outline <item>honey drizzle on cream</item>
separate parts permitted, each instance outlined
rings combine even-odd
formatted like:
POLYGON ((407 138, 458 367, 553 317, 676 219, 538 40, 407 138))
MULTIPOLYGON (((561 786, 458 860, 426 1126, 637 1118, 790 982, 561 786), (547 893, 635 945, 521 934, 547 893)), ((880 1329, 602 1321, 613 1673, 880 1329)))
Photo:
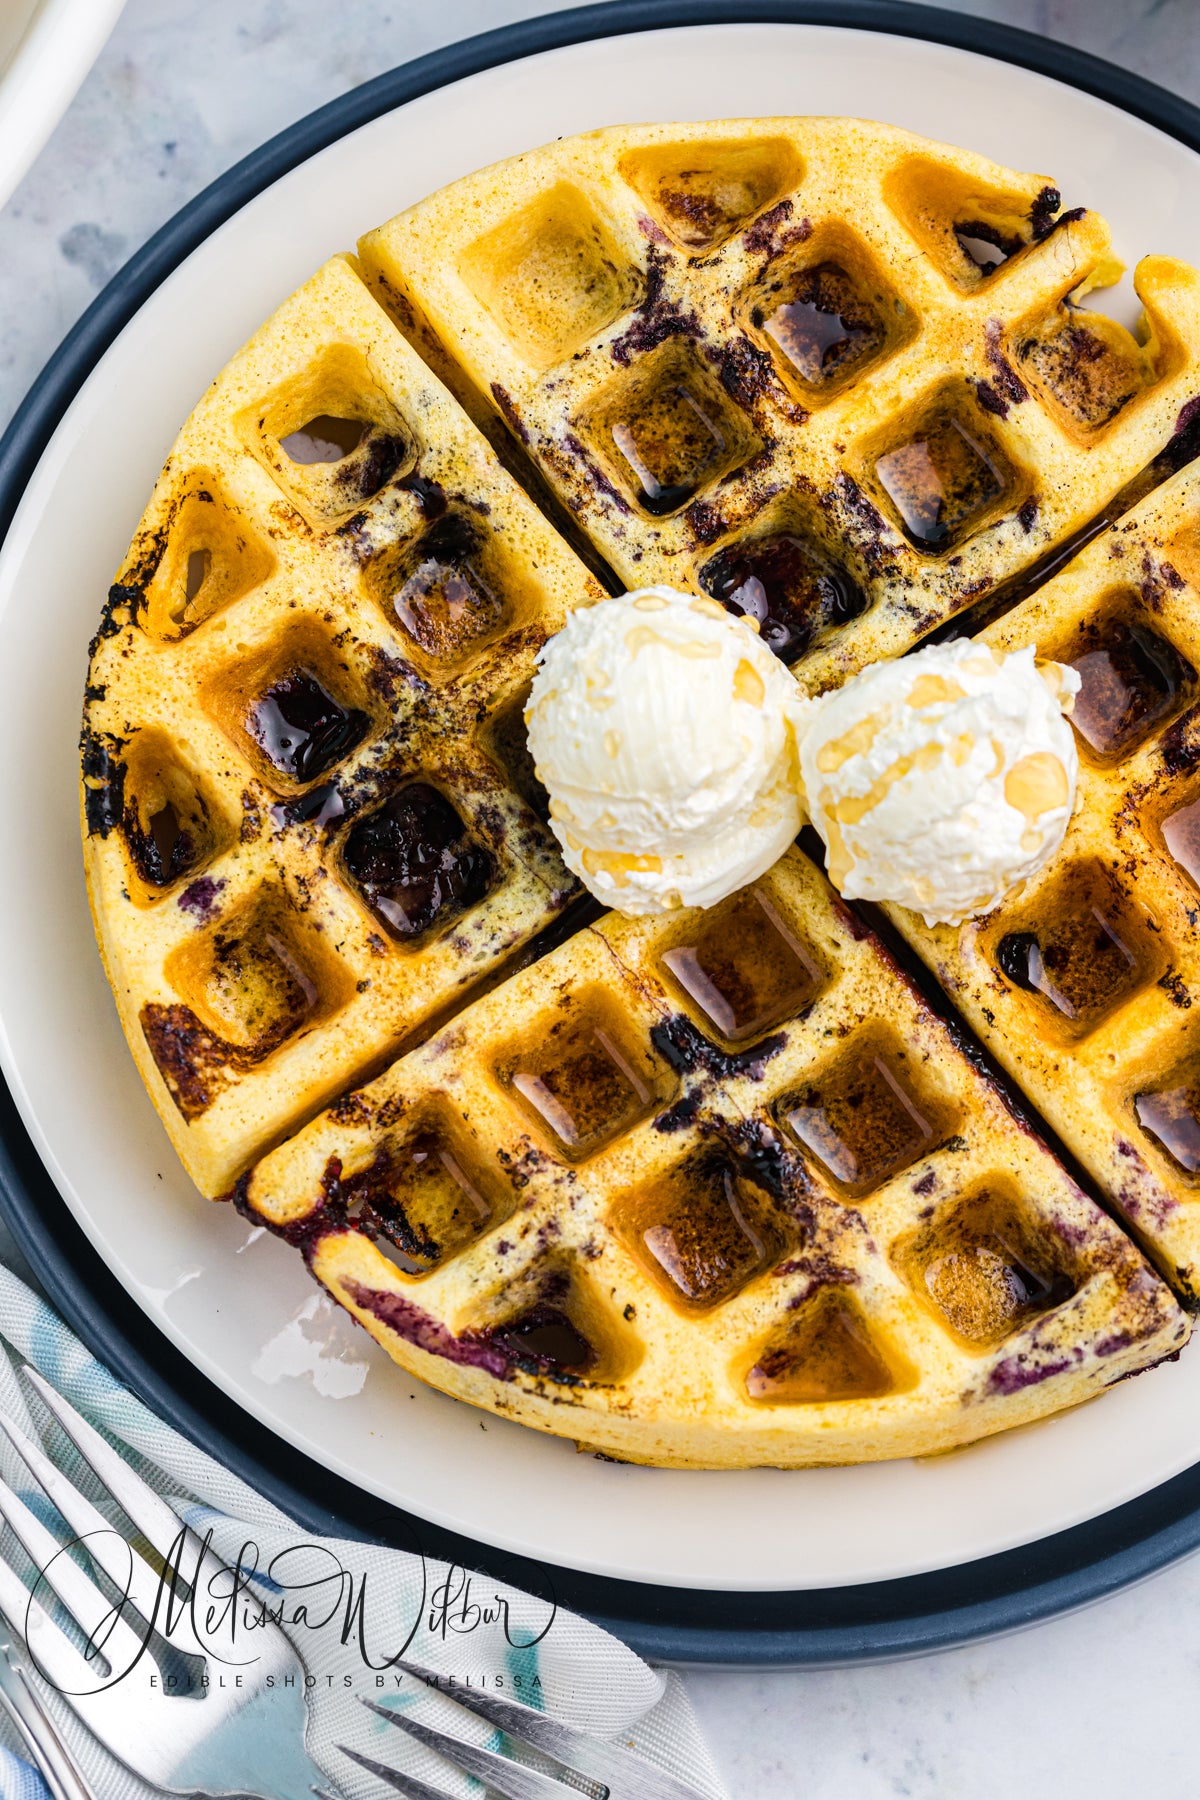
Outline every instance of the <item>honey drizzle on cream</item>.
POLYGON ((760 709, 764 704, 766 691, 764 681, 759 673, 748 660, 743 658, 738 663, 734 673, 733 684, 733 695, 735 699, 760 709))
POLYGON ((1004 793, 1005 801, 1025 818, 1026 828, 1020 841, 1020 848, 1029 855, 1041 848, 1043 834, 1034 828, 1038 819, 1045 814, 1065 806, 1069 798, 1069 783, 1066 771, 1060 759, 1049 752, 1037 752, 1019 760, 1005 778, 1004 793))
POLYGON ((907 704, 914 708, 922 708, 933 704, 948 703, 967 698, 966 692, 959 683, 950 678, 935 674, 923 674, 917 678, 907 698, 907 704))
POLYGON ((1038 672, 1053 696, 1057 700, 1064 715, 1069 715, 1074 711, 1075 692, 1065 693, 1064 665, 1052 660, 1038 660, 1035 665, 1038 672))
POLYGON ((856 824, 885 800, 891 789, 915 769, 922 772, 934 768, 943 755, 943 745, 931 742, 910 754, 900 757, 881 773, 866 794, 859 796, 846 796, 836 802, 835 815, 839 823, 856 824))
POLYGON ((834 773, 855 754, 865 754, 870 748, 886 721, 884 714, 870 714, 859 722, 840 738, 832 740, 821 746, 816 757, 816 766, 821 773, 834 773))
POLYGON ((832 789, 827 788, 821 791, 819 801, 824 823, 824 834, 827 847, 827 872, 833 885, 841 890, 856 860, 846 843, 841 827, 833 810, 834 796, 832 789))
POLYGON ((696 660, 710 660, 719 658, 722 652, 720 645, 691 639, 677 640, 663 635, 650 626, 638 626, 625 634, 625 644, 631 659, 636 657, 641 650, 652 645, 660 645, 687 659, 696 660))
POLYGON ((592 710, 606 710, 615 703, 616 696, 610 692, 602 691, 611 688, 611 674, 598 662, 595 652, 583 664, 583 672, 585 680, 585 700, 592 710))
POLYGON ((662 859, 655 855, 641 855, 612 851, 601 851, 585 847, 582 852, 582 865, 587 874, 605 873, 610 875, 618 888, 627 887, 630 873, 643 872, 655 874, 662 874, 662 859))

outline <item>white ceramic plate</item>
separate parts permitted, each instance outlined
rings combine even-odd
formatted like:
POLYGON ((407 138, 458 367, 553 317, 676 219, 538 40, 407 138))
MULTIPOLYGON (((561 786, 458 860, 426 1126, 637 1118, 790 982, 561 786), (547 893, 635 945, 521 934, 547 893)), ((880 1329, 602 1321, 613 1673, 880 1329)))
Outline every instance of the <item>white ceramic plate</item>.
POLYGON ((96 59, 123 8, 125 0, 0 0, 0 206, 4 205, 48 139, 96 59))
POLYGON ((0 559, 0 767, 7 769, 0 905, 0 1022, 4 1065, 28 1127, 66 1201, 131 1296, 210 1378, 277 1433, 369 1491, 458 1532, 547 1561, 639 1581, 718 1589, 824 1587, 914 1574, 1008 1549, 1105 1513, 1200 1460, 1200 1349, 1066 1417, 939 1459, 827 1471, 696 1474, 615 1467, 416 1387, 315 1291, 294 1253, 197 1196, 178 1167, 126 1050, 92 939, 77 842, 75 742, 88 643, 104 593, 179 424, 209 379, 276 304, 329 254, 433 188, 485 163, 555 136, 617 121, 823 111, 881 118, 1058 178, 1068 205, 1087 201, 1108 214, 1124 257, 1168 250, 1200 262, 1199 158, 1146 124, 1046 78, 947 47, 842 29, 748 24, 673 30, 588 43, 515 62, 432 93, 344 138, 278 182, 217 231, 165 282, 108 351, 65 416, 33 479, 0 559))

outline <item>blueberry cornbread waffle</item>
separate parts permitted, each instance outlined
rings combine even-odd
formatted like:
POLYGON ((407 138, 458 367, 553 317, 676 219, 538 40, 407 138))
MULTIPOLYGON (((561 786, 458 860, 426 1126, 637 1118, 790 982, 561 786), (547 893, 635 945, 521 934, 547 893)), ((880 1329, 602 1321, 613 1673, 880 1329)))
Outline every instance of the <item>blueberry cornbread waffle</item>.
MULTIPOLYGON (((83 813, 89 888, 104 958, 138 1067, 191 1175, 298 1244, 318 1277, 405 1366, 441 1388, 621 1458, 696 1467, 841 1462, 942 1449, 1063 1408, 1179 1349, 1188 1320, 1127 1234, 1088 1199, 809 863, 746 804, 720 740, 727 711, 774 707, 770 645, 813 692, 915 642, 963 608, 1033 576, 1170 445, 1181 459, 1200 374, 1200 277, 1165 257, 1138 266, 1147 323, 1140 341, 1077 303, 1115 272, 1098 215, 1064 214, 1050 185, 881 127, 818 119, 595 133, 467 179, 326 265, 235 358, 183 427, 119 576, 93 647, 83 734, 83 813), (664 579, 685 590, 678 665, 697 668, 738 616, 729 695, 692 731, 744 832, 775 847, 713 908, 637 918, 571 912, 581 893, 554 840, 571 834, 533 769, 523 720, 538 650, 603 591, 566 538, 631 586, 664 579)), ((605 772, 665 735, 648 669, 671 633, 653 594, 617 665, 565 671, 606 714, 594 736, 605 772)), ((1187 686, 1200 649, 1151 650, 1126 621, 1130 655, 1187 686)), ((791 723, 770 749, 777 790, 795 773, 791 723)), ((1187 977, 1162 964, 1163 994, 1183 1019, 1187 977)), ((1055 1093, 1018 1074, 1074 1145, 1055 1093)), ((603 853, 616 878, 661 859, 603 853)), ((1125 1207, 1170 1274, 1179 1258, 1125 1207)), ((566 844, 589 874, 600 852, 566 844)))
POLYGON ((224 1193, 249 1161, 387 1058, 561 912, 573 892, 552 840, 528 804, 519 713, 538 645, 599 588, 503 470, 481 436, 382 313, 349 260, 335 259, 278 312, 207 392, 175 444, 111 596, 93 651, 82 740, 86 866, 98 935, 131 1049, 183 1162, 206 1194, 224 1193))
POLYGON ((982 634, 997 651, 1034 643, 1040 655, 1073 665, 1083 680, 1072 713, 1080 759, 1080 796, 1063 846, 1045 868, 996 909, 959 927, 931 927, 899 908, 892 915, 998 1058, 1095 1178, 1181 1294, 1200 1301, 1200 897, 1200 477, 1193 464, 1107 530, 1057 576, 982 634))
POLYGON ((793 849, 763 879, 717 907, 639 920, 610 914, 473 1004, 369 1086, 341 1101, 260 1163, 238 1187, 242 1208, 301 1247, 314 1273, 404 1367, 446 1392, 622 1459, 671 1466, 805 1466, 938 1451, 1063 1408, 1179 1348, 1189 1331, 1185 1315, 1124 1234, 1078 1189, 810 863, 793 849))
POLYGON ((1023 572, 1071 538, 1167 445, 1200 385, 1200 276, 1172 257, 1145 257, 1134 274, 1145 312, 1141 339, 1079 303, 1119 273, 1103 218, 1083 209, 1064 212, 1053 185, 883 125, 816 118, 614 128, 560 141, 458 181, 364 238, 360 248, 368 275, 400 324, 474 408, 492 407, 629 588, 665 581, 749 611, 814 692, 877 657, 899 653, 955 612, 1023 572))

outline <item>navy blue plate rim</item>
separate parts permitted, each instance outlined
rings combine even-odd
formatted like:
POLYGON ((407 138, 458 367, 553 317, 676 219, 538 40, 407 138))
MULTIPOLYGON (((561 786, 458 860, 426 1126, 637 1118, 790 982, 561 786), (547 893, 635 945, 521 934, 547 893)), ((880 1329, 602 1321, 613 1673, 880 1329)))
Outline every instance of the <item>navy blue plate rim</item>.
MULTIPOLYGON (((530 1589, 593 1618, 652 1661, 717 1666, 833 1666, 926 1653, 1016 1630, 1087 1605, 1157 1572, 1200 1547, 1200 1465, 1092 1521, 1012 1551, 901 1580, 813 1590, 750 1593, 633 1583, 540 1563, 450 1533, 378 1500, 269 1432, 197 1370, 139 1309, 95 1252, 44 1168, 6 1088, 0 1085, 0 1211, 49 1297, 86 1345, 157 1413, 290 1514, 307 1531, 396 1544, 530 1589)), ((554 48, 665 27, 754 22, 832 25, 905 36, 980 53, 1054 78, 1096 95, 1200 151, 1200 110, 1152 83, 1075 49, 1007 26, 901 0, 613 0, 522 22, 454 44, 381 75, 297 122, 223 174, 159 230, 107 285, 42 370, 0 444, 0 535, 6 532, 41 455, 82 383, 115 338, 171 271, 217 227, 273 182, 342 136, 407 102, 474 73, 554 48)))

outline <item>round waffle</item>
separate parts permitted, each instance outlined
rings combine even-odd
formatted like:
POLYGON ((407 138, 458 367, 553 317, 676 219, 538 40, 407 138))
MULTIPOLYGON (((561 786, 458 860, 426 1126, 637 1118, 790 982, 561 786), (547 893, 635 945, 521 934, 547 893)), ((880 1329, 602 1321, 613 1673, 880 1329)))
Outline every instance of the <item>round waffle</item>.
POLYGON ((568 140, 457 184, 333 259, 236 356, 184 426, 113 588, 92 651, 83 733, 84 851, 98 934, 131 1049, 182 1159, 202 1190, 236 1202, 300 1247, 316 1277, 410 1370, 447 1391, 619 1458, 691 1467, 840 1462, 939 1450, 1070 1405, 1181 1347, 1188 1320, 1126 1233, 1077 1186, 980 1061, 798 850, 722 908, 658 920, 596 919, 559 860, 524 741, 522 710, 538 647, 608 585, 667 580, 744 611, 814 690, 913 642, 985 594, 1004 598, 1182 446, 1200 363, 1200 280, 1180 263, 1152 257, 1137 272, 1148 323, 1139 340, 1078 303, 1114 270, 1099 217, 1062 211, 1053 184, 863 122, 773 120, 606 131, 568 140))

